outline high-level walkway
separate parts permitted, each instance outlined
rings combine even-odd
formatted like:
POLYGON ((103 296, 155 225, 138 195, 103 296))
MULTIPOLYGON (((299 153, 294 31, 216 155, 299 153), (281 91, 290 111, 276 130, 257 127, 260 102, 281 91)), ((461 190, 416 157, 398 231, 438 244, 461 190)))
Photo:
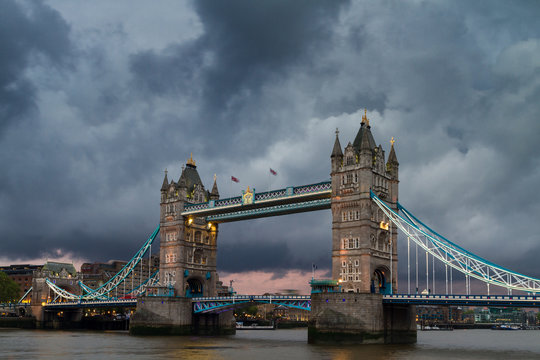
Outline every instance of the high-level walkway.
POLYGON ((208 222, 220 223, 271 216, 326 209, 330 209, 331 201, 331 181, 293 187, 289 187, 281 189, 258 193, 255 192, 253 196, 241 196, 217 200, 211 200, 207 202, 196 204, 186 204, 184 210, 181 214, 186 217, 205 217, 208 222))

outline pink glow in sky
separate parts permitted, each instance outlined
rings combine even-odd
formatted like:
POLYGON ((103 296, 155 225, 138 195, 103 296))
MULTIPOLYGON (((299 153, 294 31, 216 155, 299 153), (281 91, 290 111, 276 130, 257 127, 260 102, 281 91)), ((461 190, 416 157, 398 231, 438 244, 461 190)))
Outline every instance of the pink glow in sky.
MULTIPOLYGON (((310 294, 310 287, 309 282, 312 277, 312 272, 304 272, 294 270, 286 272, 281 278, 273 278, 275 273, 271 272, 254 271, 238 273, 220 273, 220 280, 223 281, 223 284, 228 286, 230 280, 234 280, 233 285, 235 291, 239 294, 258 295, 266 293, 279 293, 285 290, 297 290, 299 294, 306 295, 310 294)), ((322 278, 327 276, 326 271, 318 270, 315 273, 315 278, 322 278)))

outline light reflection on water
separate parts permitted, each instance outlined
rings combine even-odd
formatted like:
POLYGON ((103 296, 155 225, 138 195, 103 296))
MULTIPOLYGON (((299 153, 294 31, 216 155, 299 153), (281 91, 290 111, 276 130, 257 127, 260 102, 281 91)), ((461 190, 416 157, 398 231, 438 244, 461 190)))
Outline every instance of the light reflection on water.
POLYGON ((540 359, 540 331, 513 331, 467 330, 418 332, 418 344, 412 345, 321 346, 307 344, 307 329, 264 331, 238 331, 237 335, 222 337, 135 337, 123 332, 53 331, 0 329, 0 359, 127 359, 131 360, 152 358, 157 359, 191 359, 196 360, 219 359, 270 359, 274 360, 295 359, 330 359, 335 360, 360 359, 540 359))

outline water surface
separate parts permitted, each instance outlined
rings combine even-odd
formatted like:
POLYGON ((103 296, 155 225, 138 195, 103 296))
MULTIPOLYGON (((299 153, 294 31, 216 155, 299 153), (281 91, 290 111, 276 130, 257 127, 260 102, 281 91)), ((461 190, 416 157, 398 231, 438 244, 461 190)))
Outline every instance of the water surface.
POLYGON ((540 359, 540 331, 513 331, 467 330, 418 332, 418 344, 412 345, 321 346, 307 344, 307 329, 302 329, 265 331, 261 330, 251 330, 238 331, 237 335, 222 337, 139 337, 131 336, 125 332, 55 331, 0 329, 0 359, 130 359, 222 359, 270 359, 274 360, 293 359, 417 359, 540 359))

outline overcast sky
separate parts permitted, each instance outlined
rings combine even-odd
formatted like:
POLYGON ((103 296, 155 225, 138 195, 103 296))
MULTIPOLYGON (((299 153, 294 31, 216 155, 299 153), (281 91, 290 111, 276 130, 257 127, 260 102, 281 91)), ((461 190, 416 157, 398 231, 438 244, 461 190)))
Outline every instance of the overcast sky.
MULTIPOLYGON (((216 172, 221 197, 236 196, 249 185, 259 191, 328 180, 335 127, 339 127, 342 146, 353 140, 366 107, 375 140, 388 151, 390 138, 394 135, 400 168, 400 203, 443 235, 481 256, 519 272, 539 277, 540 159, 540 2, 536 1, 236 1, 0 1, 0 263, 35 262, 54 258, 77 262, 129 259, 159 223, 159 192, 165 167, 176 181, 191 152, 205 186, 210 189, 216 172), (230 181, 231 174, 240 179, 239 185, 230 181), (279 174, 270 176, 269 167, 279 174)), ((289 288, 304 288, 313 263, 317 264, 322 276, 330 266, 331 228, 330 210, 220 225, 218 263, 223 280, 234 278, 245 290, 257 275, 289 288)), ((402 282, 407 260, 401 240, 400 275, 402 282)))

